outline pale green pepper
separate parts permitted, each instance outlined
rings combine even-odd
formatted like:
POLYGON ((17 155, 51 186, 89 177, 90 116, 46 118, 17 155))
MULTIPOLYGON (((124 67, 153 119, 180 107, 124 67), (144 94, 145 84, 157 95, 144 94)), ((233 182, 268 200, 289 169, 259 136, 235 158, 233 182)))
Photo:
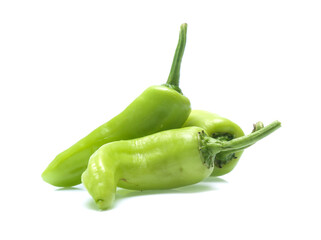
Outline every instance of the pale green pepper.
POLYGON ((210 137, 205 132, 202 128, 196 127, 189 127, 164 131, 140 138, 131 140, 118 141, 106 144, 97 150, 90 158, 87 169, 82 176, 82 182, 100 209, 107 209, 111 207, 114 201, 117 186, 128 189, 144 190, 153 189, 166 189, 175 188, 200 182, 212 173, 214 166, 215 156, 221 152, 237 151, 248 147, 271 133, 280 127, 280 122, 276 121, 271 124, 251 134, 228 141, 224 141, 210 137))
POLYGON ((189 116, 191 109, 190 100, 183 95, 179 87, 180 68, 186 42, 187 24, 182 24, 180 31, 179 40, 174 57, 170 73, 166 84, 159 86, 153 86, 148 88, 138 97, 121 113, 99 127, 70 147, 56 156, 55 158, 48 166, 42 174, 43 180, 55 186, 64 187, 70 187, 81 183, 81 176, 87 166, 89 158, 98 148, 107 143, 119 140, 133 139, 161 131, 181 127, 189 116))

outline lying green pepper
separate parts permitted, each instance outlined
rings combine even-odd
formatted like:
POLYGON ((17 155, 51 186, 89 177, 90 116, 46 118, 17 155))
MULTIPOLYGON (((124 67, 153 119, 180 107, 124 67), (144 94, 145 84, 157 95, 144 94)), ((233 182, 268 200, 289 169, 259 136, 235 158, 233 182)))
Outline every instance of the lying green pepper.
MULTIPOLYGON (((222 117, 216 114, 207 111, 201 110, 192 110, 192 111, 187 120, 182 127, 187 127, 194 126, 203 128, 207 134, 213 138, 217 139, 221 141, 227 141, 244 136, 243 130, 236 124, 228 119, 222 117)), ((219 153, 216 155, 214 163, 215 167, 211 175, 214 176, 220 176, 228 173, 233 170, 240 158, 244 150, 239 150, 239 151, 226 154, 225 152, 219 153)))
POLYGON ((214 160, 216 155, 221 152, 238 151, 248 147, 271 133, 280 127, 280 122, 276 121, 271 124, 251 134, 228 141, 224 141, 210 137, 205 132, 202 128, 196 127, 191 127, 169 130, 157 133, 137 139, 118 141, 106 144, 97 150, 90 158, 87 169, 82 176, 82 182, 100 209, 104 210, 110 208, 114 201, 117 186, 128 189, 140 190, 157 189, 166 189, 175 188, 196 183, 201 181, 212 173, 214 166, 214 160))
POLYGON ((167 83, 161 86, 153 86, 148 88, 137 98, 121 113, 106 123, 99 127, 69 148, 58 155, 49 165, 42 174, 43 180, 53 185, 61 187, 67 187, 76 185, 81 183, 81 174, 85 171, 90 157, 98 148, 107 143, 119 140, 133 139, 161 131, 181 127, 189 116, 191 109, 189 98, 184 97, 179 87, 180 67, 186 43, 187 24, 181 24, 179 39, 175 54, 167 83))

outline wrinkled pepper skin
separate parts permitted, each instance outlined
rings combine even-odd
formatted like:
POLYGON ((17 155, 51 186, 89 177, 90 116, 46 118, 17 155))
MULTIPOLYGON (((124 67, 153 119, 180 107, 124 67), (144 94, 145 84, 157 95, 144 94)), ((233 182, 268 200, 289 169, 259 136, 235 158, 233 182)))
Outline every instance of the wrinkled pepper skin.
MULTIPOLYGON (((214 138, 219 139, 222 141, 227 141, 244 136, 243 130, 236 124, 228 119, 207 111, 201 110, 192 110, 192 111, 187 120, 184 124, 183 127, 197 126, 203 128, 208 135, 214 138)), ((228 155, 227 158, 228 160, 226 161, 225 153, 220 153, 216 155, 215 167, 211 175, 214 176, 221 176, 226 174, 232 171, 237 164, 244 150, 241 150, 228 155), (221 158, 225 160, 225 164, 220 160, 221 158)))
POLYGON ((60 187, 70 187, 81 183, 81 176, 87 167, 89 158, 98 148, 107 143, 119 140, 124 140, 137 138, 161 131, 181 127, 189 116, 191 109, 190 100, 182 94, 179 85, 179 75, 181 62, 186 42, 186 38, 187 24, 182 24, 180 31, 179 40, 167 83, 160 86, 153 86, 148 88, 128 106, 125 110, 115 117, 93 131, 88 135, 58 155, 49 165, 42 174, 43 180, 50 184, 60 187))
POLYGON ((242 137, 229 141, 222 141, 208 136, 202 128, 196 127, 189 127, 169 130, 157 133, 137 139, 118 141, 106 144, 99 148, 90 158, 87 169, 82 176, 82 181, 85 187, 96 203, 100 210, 104 210, 112 207, 115 197, 117 186, 122 188, 139 190, 162 189, 170 189, 197 183, 209 176, 212 172, 214 167, 214 161, 216 154, 223 152, 234 151, 246 148, 268 135, 280 127, 280 123, 276 121, 268 126, 247 136, 242 137))
POLYGON ((114 200, 117 186, 128 189, 142 190, 155 189, 165 189, 178 187, 199 182, 211 174, 213 166, 209 167, 203 164, 203 160, 199 150, 199 137, 198 133, 202 130, 198 128, 176 129, 154 134, 149 136, 133 140, 112 142, 103 146, 91 156, 87 169, 82 176, 82 181, 87 190, 92 196, 100 209, 106 209, 111 207, 114 200))

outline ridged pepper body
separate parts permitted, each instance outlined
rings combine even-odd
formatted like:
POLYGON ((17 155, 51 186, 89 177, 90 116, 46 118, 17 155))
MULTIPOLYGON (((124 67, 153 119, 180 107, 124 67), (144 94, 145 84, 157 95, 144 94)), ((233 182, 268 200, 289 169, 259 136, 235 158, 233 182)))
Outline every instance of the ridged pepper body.
POLYGON ((109 208, 113 203, 117 186, 128 189, 142 190, 155 189, 167 189, 179 187, 192 184, 199 182, 210 175, 213 169, 213 165, 206 163, 200 150, 201 142, 200 133, 204 130, 196 127, 169 130, 151 135, 142 138, 124 141, 120 141, 109 143, 103 146, 94 153, 89 160, 88 167, 82 176, 82 182, 95 201, 101 209, 109 208))
POLYGON ((203 128, 195 127, 189 127, 169 130, 157 133, 137 139, 118 141, 106 144, 99 148, 90 158, 87 169, 82 176, 82 182, 100 209, 104 210, 110 208, 114 202, 117 186, 124 188, 138 190, 163 189, 170 189, 197 183, 209 176, 212 172, 214 167, 215 156, 223 152, 243 150, 271 133, 280 127, 280 123, 276 121, 266 127, 248 135, 228 141, 224 141, 210 137, 206 133, 203 128))

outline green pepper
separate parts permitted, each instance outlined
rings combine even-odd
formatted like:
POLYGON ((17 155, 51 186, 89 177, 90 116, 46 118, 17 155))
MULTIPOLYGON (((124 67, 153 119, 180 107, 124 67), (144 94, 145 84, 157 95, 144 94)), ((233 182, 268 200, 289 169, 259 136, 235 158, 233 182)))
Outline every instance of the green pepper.
MULTIPOLYGON (((201 110, 192 110, 192 111, 187 120, 182 127, 194 126, 203 128, 207 134, 213 138, 217 139, 221 141, 227 141, 244 136, 243 130, 235 123, 228 119, 207 111, 201 110)), ((239 151, 224 152, 218 153, 215 157, 214 165, 214 169, 211 175, 214 176, 221 176, 226 174, 232 171, 237 164, 244 150, 237 150, 239 151)), ((254 129, 253 132, 263 128, 263 123, 259 122, 254 125, 254 129)))
POLYGON ((191 108, 189 99, 183 95, 179 87, 180 69, 182 59, 186 43, 187 24, 182 24, 180 28, 179 40, 174 57, 170 73, 166 84, 159 86, 153 86, 148 88, 128 106, 125 110, 115 117, 93 131, 88 135, 58 155, 49 165, 42 174, 43 180, 55 186, 64 187, 74 186, 81 183, 81 176, 87 166, 89 158, 98 148, 107 143, 119 140, 133 139, 155 133, 161 131, 181 127, 189 116, 191 108))
POLYGON ((210 137, 205 132, 202 128, 196 127, 191 127, 169 130, 157 133, 137 139, 118 141, 106 144, 97 150, 90 158, 87 169, 82 176, 82 182, 100 209, 107 209, 111 207, 114 201, 117 186, 128 189, 140 190, 157 189, 166 189, 175 188, 200 182, 212 173, 214 166, 214 160, 216 155, 221 152, 237 151, 245 148, 268 135, 280 127, 280 122, 276 121, 269 125, 248 135, 234 139, 230 141, 224 141, 210 137))

